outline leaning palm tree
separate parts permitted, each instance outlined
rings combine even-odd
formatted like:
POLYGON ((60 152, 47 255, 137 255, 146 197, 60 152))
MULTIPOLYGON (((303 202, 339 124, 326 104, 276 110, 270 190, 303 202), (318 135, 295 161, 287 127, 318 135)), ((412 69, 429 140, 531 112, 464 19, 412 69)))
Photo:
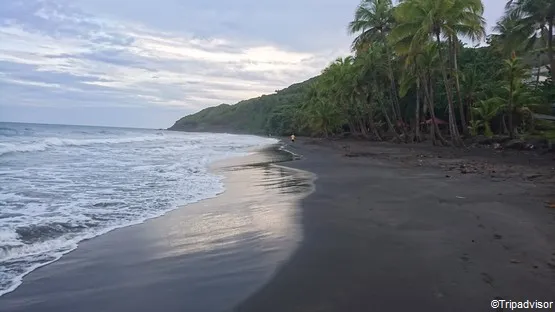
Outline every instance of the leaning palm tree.
MULTIPOLYGON (((485 22, 482 16, 484 8, 481 0, 405 0, 395 9, 395 17, 399 25, 392 32, 393 40, 400 41, 410 39, 409 50, 418 50, 421 45, 433 40, 438 43, 440 67, 448 100, 449 126, 452 142, 458 146, 463 145, 458 129, 456 119, 453 100, 452 81, 448 74, 445 59, 443 55, 441 37, 446 38, 450 44, 448 46, 449 60, 456 60, 456 46, 452 43, 458 40, 459 35, 474 40, 481 39, 485 34, 484 26, 485 22)), ((449 61, 451 69, 456 66, 453 61, 449 61)))

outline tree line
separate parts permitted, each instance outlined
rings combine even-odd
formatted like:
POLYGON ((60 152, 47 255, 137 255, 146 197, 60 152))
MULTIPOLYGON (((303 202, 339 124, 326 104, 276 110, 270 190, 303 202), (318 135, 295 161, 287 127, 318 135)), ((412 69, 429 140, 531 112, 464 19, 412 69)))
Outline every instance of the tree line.
POLYGON ((375 140, 394 140, 400 142, 417 142, 430 139, 434 144, 464 146, 464 139, 479 135, 491 136, 498 134, 513 138, 528 135, 554 136, 554 127, 534 117, 538 114, 549 114, 555 101, 555 64, 553 46, 553 31, 555 16, 555 2, 551 0, 511 0, 506 3, 504 16, 495 24, 494 33, 488 35, 483 15, 484 7, 481 0, 406 0, 394 3, 390 0, 363 0, 355 11, 353 20, 348 24, 348 31, 354 36, 351 55, 337 59, 322 71, 321 75, 305 86, 302 96, 295 101, 275 108, 267 120, 266 129, 268 133, 284 134, 289 132, 317 136, 331 136, 347 132, 352 135, 375 140))

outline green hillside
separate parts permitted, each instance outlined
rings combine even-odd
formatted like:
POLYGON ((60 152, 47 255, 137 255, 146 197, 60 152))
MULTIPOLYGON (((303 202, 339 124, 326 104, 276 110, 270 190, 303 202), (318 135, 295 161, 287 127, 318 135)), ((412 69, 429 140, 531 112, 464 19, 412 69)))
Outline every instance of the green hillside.
POLYGON ((280 135, 289 133, 293 130, 294 115, 302 101, 308 86, 317 78, 315 77, 306 81, 292 85, 273 94, 265 95, 247 100, 241 101, 233 105, 224 104, 204 109, 194 114, 186 116, 178 120, 169 130, 200 132, 227 132, 231 133, 266 134, 280 135))
POLYGON ((555 102, 555 55, 553 51, 554 34, 550 32, 538 32, 537 28, 550 29, 555 23, 555 3, 551 0, 508 1, 504 16, 495 24, 495 33, 487 34, 483 22, 484 7, 481 0, 405 0, 400 2, 388 0, 362 0, 347 28, 354 37, 351 47, 353 54, 337 59, 323 69, 318 79, 297 84, 273 94, 240 102, 235 105, 220 105, 183 118, 169 129, 175 130, 284 135, 291 134, 328 137, 346 135, 380 141, 411 142, 431 141, 435 145, 464 146, 467 139, 480 136, 492 137, 498 135, 516 139, 534 136, 552 139, 552 127, 537 120, 550 113, 550 105, 555 102), (464 45, 465 40, 477 42, 485 38, 487 46, 464 45))

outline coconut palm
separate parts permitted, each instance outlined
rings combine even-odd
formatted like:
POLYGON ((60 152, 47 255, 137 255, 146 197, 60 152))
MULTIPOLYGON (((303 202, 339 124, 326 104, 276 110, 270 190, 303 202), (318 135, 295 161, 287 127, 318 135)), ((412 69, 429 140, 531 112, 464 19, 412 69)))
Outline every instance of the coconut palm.
POLYGON ((508 95, 507 98, 507 110, 509 136, 514 137, 514 129, 513 118, 515 105, 514 100, 515 100, 514 96, 516 91, 520 89, 522 85, 522 82, 527 72, 520 58, 513 56, 512 58, 505 61, 505 65, 502 71, 507 80, 507 84, 505 87, 508 95))
POLYGON ((471 124, 475 127, 480 125, 484 127, 484 134, 488 137, 494 136, 491 128, 491 121, 499 112, 503 107, 503 100, 499 98, 489 98, 491 99, 479 101, 472 109, 472 113, 478 116, 480 119, 479 121, 475 121, 471 124))
MULTIPOLYGON (((409 50, 418 50, 421 45, 426 43, 433 39, 438 44, 439 52, 440 67, 447 96, 449 119, 449 126, 452 140, 455 145, 462 145, 456 121, 452 90, 452 82, 446 67, 445 59, 443 55, 441 37, 447 38, 450 43, 448 46, 449 60, 455 60, 457 56, 456 47, 453 42, 458 41, 459 36, 465 37, 475 40, 481 39, 485 34, 484 26, 485 22, 482 16, 484 7, 481 0, 405 0, 395 9, 395 17, 399 25, 392 30, 393 41, 405 41, 410 38, 409 50)), ((450 64, 452 68, 456 64, 450 64)))
MULTIPOLYGON (((403 50, 406 46, 399 42, 398 48, 405 53, 405 69, 402 81, 400 94, 404 96, 408 90, 410 84, 416 85, 417 92, 421 91, 425 105, 423 110, 426 118, 426 112, 429 112, 429 120, 431 120, 430 131, 433 144, 439 144, 447 145, 447 141, 442 136, 437 123, 437 119, 435 114, 434 95, 434 81, 433 77, 435 76, 438 63, 438 53, 437 45, 433 43, 419 46, 419 50, 403 50)), ((420 122, 420 116, 417 116, 417 122, 420 122)))
POLYGON ((395 137, 398 141, 402 140, 390 116, 388 107, 391 107, 391 112, 395 117, 395 111, 393 103, 394 99, 398 96, 394 91, 387 87, 389 66, 388 62, 385 60, 388 56, 384 51, 385 48, 383 44, 376 44, 369 48, 364 54, 359 56, 361 60, 359 70, 361 70, 361 78, 366 80, 366 84, 365 88, 367 97, 366 101, 372 105, 372 109, 380 112, 384 119, 388 129, 395 137), (389 92, 385 92, 389 89, 389 92))
POLYGON ((391 0, 363 0, 356 9, 355 13, 354 20, 349 23, 348 28, 348 32, 351 34, 359 34, 355 38, 351 47, 353 51, 359 51, 366 48, 368 44, 379 41, 385 42, 385 38, 392 28, 394 23, 392 11, 392 4, 391 0))
POLYGON ((522 23, 523 16, 522 12, 516 10, 509 12, 498 21, 493 29, 498 34, 493 34, 491 37, 493 46, 504 56, 509 57, 514 54, 520 54, 530 48, 530 46, 534 44, 535 34, 535 29, 522 23))
POLYGON ((351 35, 357 34, 351 46, 352 50, 359 54, 367 49, 371 46, 378 44, 384 47, 383 51, 385 54, 385 60, 388 67, 388 78, 390 82, 390 86, 392 95, 392 105, 394 117, 397 121, 402 121, 401 111, 397 94, 397 85, 393 69, 392 60, 393 56, 389 48, 387 37, 394 25, 392 0, 362 0, 355 12, 354 20, 348 24, 348 31, 351 35))

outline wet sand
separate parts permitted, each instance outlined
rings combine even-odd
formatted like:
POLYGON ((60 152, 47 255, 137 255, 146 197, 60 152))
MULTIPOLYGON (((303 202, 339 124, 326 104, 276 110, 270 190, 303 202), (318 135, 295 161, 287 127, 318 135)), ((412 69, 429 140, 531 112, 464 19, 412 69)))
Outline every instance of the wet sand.
MULTIPOLYGON (((451 170, 432 165, 409 148, 386 145, 374 146, 370 143, 358 146, 357 155, 347 155, 357 148, 356 142, 347 147, 301 139, 287 147, 304 158, 286 165, 316 173, 316 191, 301 201, 304 239, 302 245, 269 283, 236 307, 236 311, 294 312, 351 311, 494 311, 490 305, 492 299, 555 301, 555 209, 549 208, 544 201, 555 199, 555 188, 550 183, 534 183, 528 179, 513 178, 502 173, 472 174, 462 170, 451 170)), ((452 158, 441 161, 458 164, 469 160, 452 158)), ((498 159, 495 168, 503 171, 498 159)), ((552 167, 543 167, 544 172, 552 167)))
POLYGON ((215 198, 182 207, 159 218, 149 220, 145 223, 120 229, 81 243, 79 247, 58 261, 34 271, 25 277, 21 286, 13 292, 0 297, 0 311, 13 312, 117 312, 228 311, 270 280, 277 267, 284 263, 297 247, 302 238, 297 204, 299 199, 313 190, 313 175, 306 172, 286 168, 272 164, 290 158, 288 154, 276 153, 274 149, 268 149, 250 156, 223 161, 214 165, 212 169, 225 177, 226 192, 215 198))

